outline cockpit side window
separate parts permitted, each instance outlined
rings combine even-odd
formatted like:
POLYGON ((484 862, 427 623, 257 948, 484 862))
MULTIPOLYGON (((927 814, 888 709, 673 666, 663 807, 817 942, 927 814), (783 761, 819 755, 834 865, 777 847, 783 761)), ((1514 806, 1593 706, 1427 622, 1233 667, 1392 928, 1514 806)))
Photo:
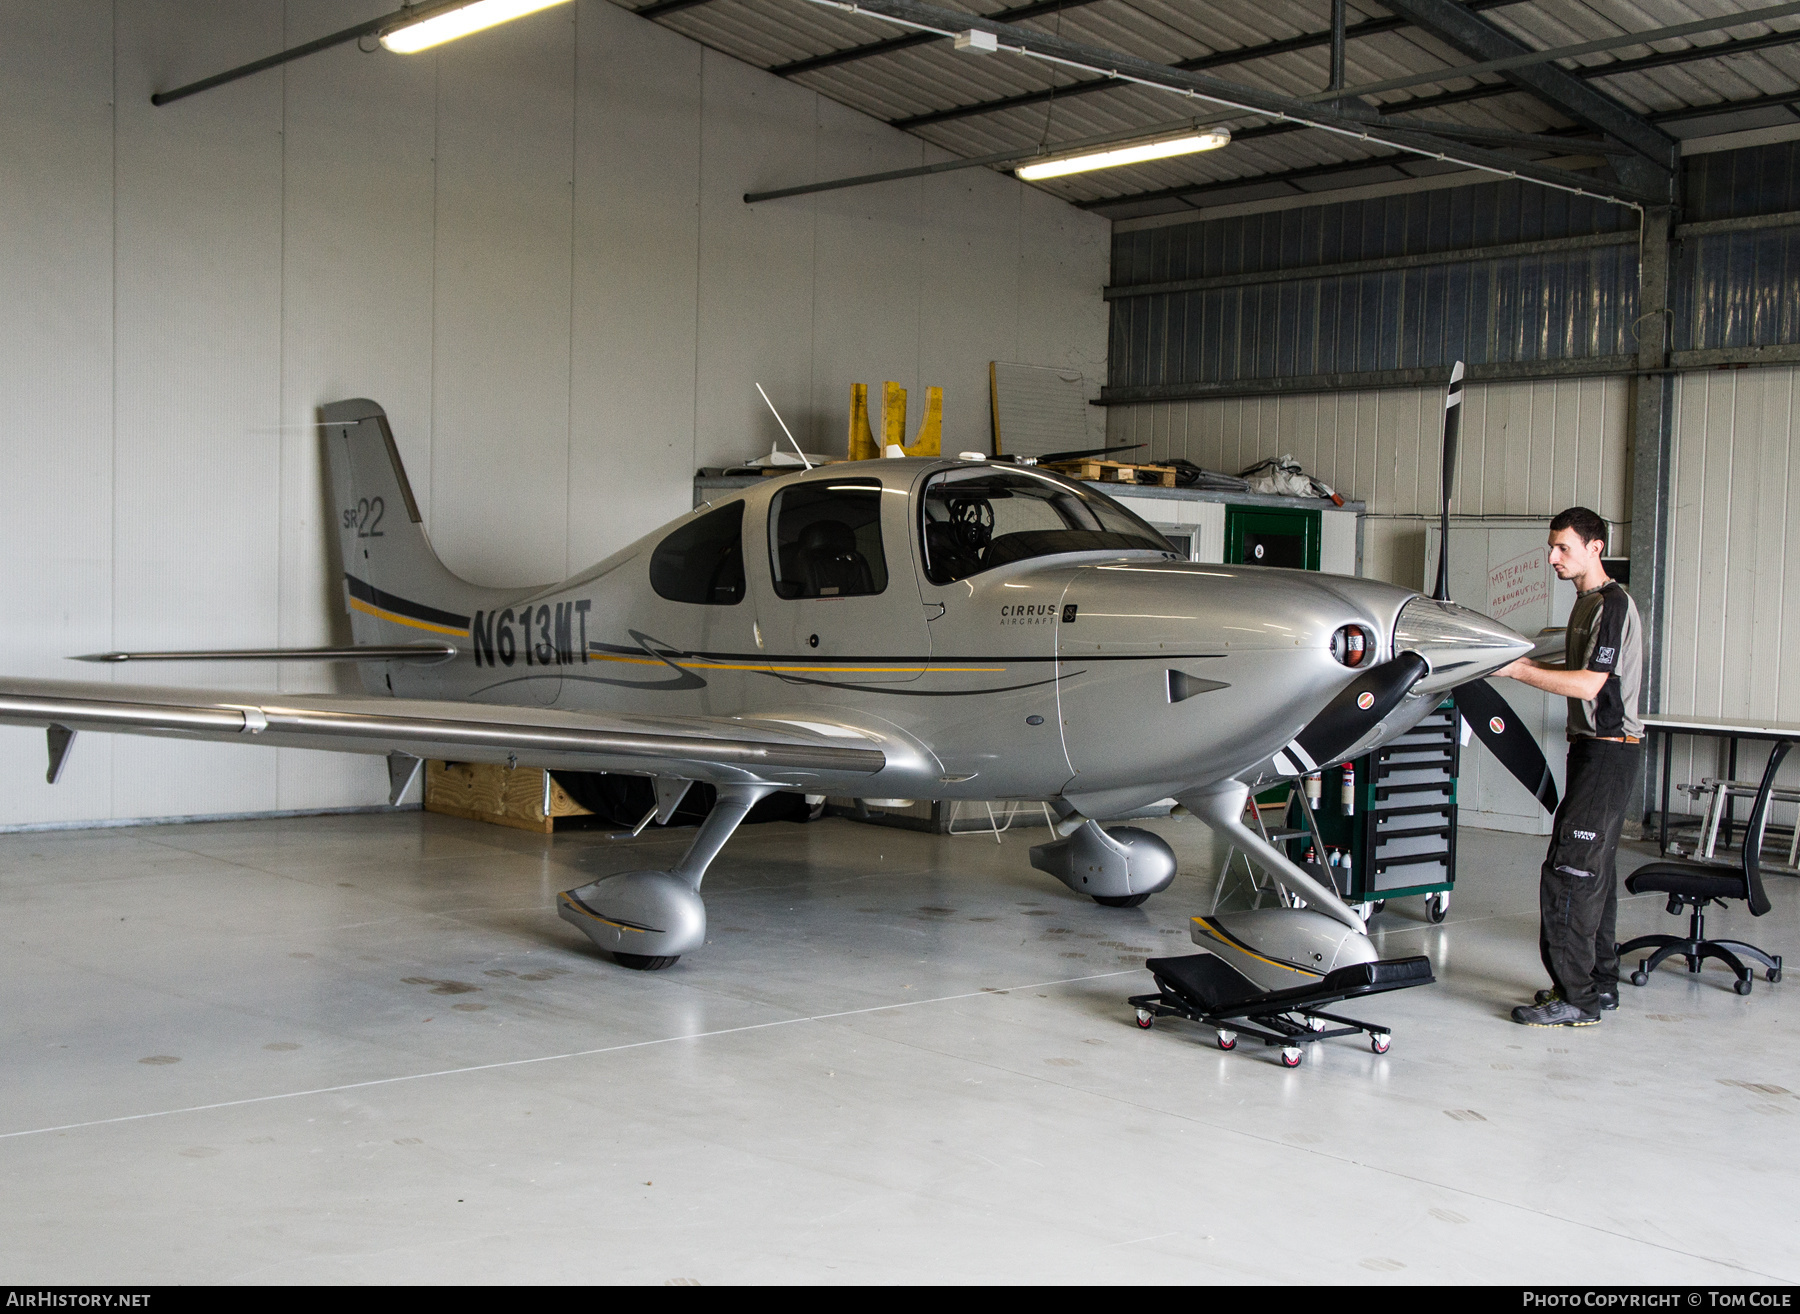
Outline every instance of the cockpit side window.
POLYGON ((926 575, 933 583, 946 584, 1015 561, 1068 552, 1141 550, 1174 553, 1161 535, 1109 498, 1046 474, 987 468, 960 468, 932 476, 922 495, 922 530, 926 575))
POLYGON ((727 505, 691 521, 668 534, 652 553, 649 568, 650 584, 659 596, 674 601, 711 605, 736 605, 746 593, 742 539, 743 503, 738 501, 727 505))
POLYGON ((786 599, 864 596, 883 593, 888 580, 880 523, 882 499, 881 482, 869 478, 803 482, 782 490, 773 500, 769 517, 771 565, 776 595, 786 599))

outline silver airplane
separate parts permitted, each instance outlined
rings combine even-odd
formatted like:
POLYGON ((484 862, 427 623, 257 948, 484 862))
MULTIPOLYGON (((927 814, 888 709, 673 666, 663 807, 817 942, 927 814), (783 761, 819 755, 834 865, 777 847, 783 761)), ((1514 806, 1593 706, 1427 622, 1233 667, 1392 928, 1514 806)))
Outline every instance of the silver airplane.
MULTIPOLYGON (((1251 856, 1294 896, 1280 906, 1195 920, 1195 939, 1268 991, 1377 957, 1356 910, 1243 823, 1249 792, 1363 754, 1412 728, 1452 689, 1505 706, 1479 679, 1533 647, 1509 628, 1453 603, 1364 578, 1183 561, 1154 529, 1094 489, 1032 467, 981 460, 893 459, 834 464, 765 481, 701 507, 561 584, 510 589, 475 587, 452 574, 434 555, 382 407, 350 399, 320 412, 338 513, 343 585, 354 648, 97 654, 89 660, 340 660, 360 662, 366 695, 248 695, 243 692, 0 678, 0 722, 46 727, 53 782, 80 730, 385 754, 396 803, 427 758, 650 776, 659 820, 667 822, 696 781, 715 787, 717 800, 674 867, 614 874, 559 895, 559 912, 624 967, 663 968, 705 943, 704 874, 748 811, 775 790, 885 800, 1029 800, 1049 803, 1059 838, 1032 851, 1032 864, 1104 905, 1133 906, 1172 882, 1176 859, 1163 839, 1138 827, 1103 828, 1096 822, 1171 797, 1251 856)), ((1550 776, 1528 734, 1521 778, 1542 797, 1550 776)), ((1509 725, 1501 757, 1518 757, 1520 732, 1509 725)), ((1488 738, 1488 701, 1466 716, 1488 738)))

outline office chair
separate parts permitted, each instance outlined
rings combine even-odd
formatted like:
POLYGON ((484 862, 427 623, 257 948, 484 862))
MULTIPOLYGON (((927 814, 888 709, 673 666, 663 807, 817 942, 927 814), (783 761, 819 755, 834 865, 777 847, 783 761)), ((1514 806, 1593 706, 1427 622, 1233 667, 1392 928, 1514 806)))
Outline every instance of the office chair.
POLYGON ((1641 867, 1626 880, 1626 888, 1633 894, 1657 892, 1668 895, 1667 912, 1678 916, 1683 906, 1691 908, 1688 936, 1646 935, 1616 947, 1620 956, 1647 949, 1655 951, 1629 974, 1632 985, 1641 987, 1667 958, 1685 956, 1690 973, 1699 973, 1706 957, 1724 962, 1737 976, 1734 988, 1739 995, 1751 994, 1754 972, 1740 960, 1747 958, 1764 965, 1769 982, 1781 980, 1783 958, 1736 940, 1709 940, 1705 937, 1704 908, 1716 900, 1744 899, 1754 917, 1766 914, 1772 908, 1762 883, 1759 861, 1770 796, 1780 764, 1792 745, 1787 741, 1776 742, 1745 828, 1740 871, 1688 862, 1656 862, 1641 867))

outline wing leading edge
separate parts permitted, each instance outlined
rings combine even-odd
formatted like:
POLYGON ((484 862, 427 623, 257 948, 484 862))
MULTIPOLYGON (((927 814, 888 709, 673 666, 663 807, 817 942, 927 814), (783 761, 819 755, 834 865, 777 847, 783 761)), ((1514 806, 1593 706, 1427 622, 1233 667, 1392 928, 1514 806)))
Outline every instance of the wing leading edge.
POLYGON ((446 701, 327 695, 270 697, 236 690, 173 689, 57 681, 0 680, 0 723, 48 728, 54 768, 66 753, 68 731, 97 731, 374 754, 498 763, 524 762, 546 768, 669 775, 721 784, 745 782, 798 783, 821 776, 859 778, 883 771, 888 757, 872 738, 860 737, 860 744, 806 730, 722 717, 665 717, 535 709, 446 701))

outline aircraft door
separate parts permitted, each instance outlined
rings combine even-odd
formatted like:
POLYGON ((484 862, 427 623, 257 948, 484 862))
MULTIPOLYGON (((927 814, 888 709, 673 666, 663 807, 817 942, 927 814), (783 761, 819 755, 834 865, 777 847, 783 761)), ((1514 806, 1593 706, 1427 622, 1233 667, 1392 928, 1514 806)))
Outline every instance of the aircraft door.
POLYGON ((770 500, 768 542, 772 594, 759 609, 765 652, 782 676, 793 682, 834 687, 904 683, 920 679, 929 660, 930 636, 912 575, 905 534, 905 494, 885 491, 880 479, 849 477, 800 481, 781 490, 770 500))

